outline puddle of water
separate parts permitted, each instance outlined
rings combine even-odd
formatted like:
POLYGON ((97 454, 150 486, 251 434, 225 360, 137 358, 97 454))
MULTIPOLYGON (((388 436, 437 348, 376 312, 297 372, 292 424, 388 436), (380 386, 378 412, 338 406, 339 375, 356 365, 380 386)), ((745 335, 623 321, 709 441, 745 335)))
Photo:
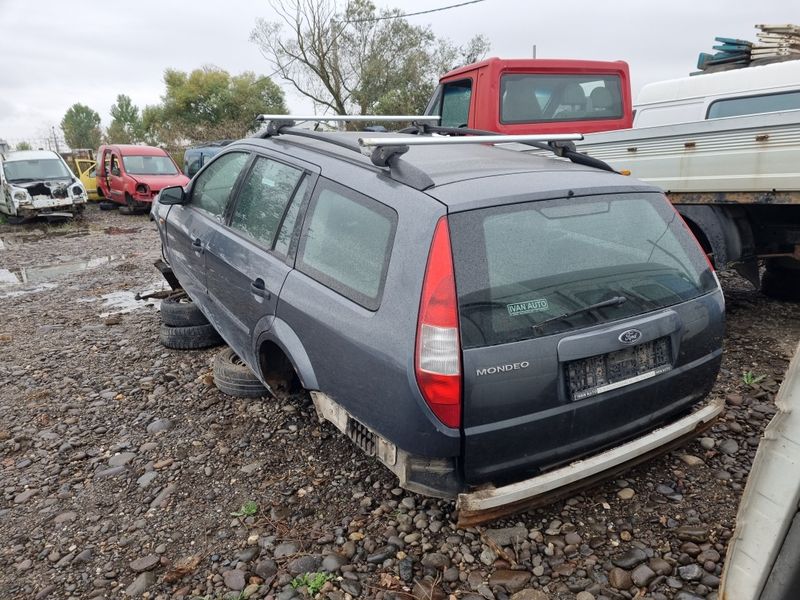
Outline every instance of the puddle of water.
POLYGON ((0 299, 15 297, 36 293, 56 288, 58 284, 52 283, 44 283, 30 288, 19 290, 3 291, 2 286, 0 286, 0 299))
POLYGON ((35 243, 52 237, 73 238, 84 237, 90 235, 90 229, 70 229, 63 230, 53 229, 48 230, 36 229, 17 232, 0 232, 0 250, 2 250, 26 243, 35 243))
MULTIPOLYGON (((164 281, 159 281, 149 289, 140 292, 126 291, 120 291, 102 295, 99 299, 103 301, 101 308, 105 310, 99 314, 102 319, 112 315, 119 314, 126 314, 138 309, 150 306, 160 309, 161 300, 156 298, 148 298, 144 300, 137 300, 136 295, 144 296, 156 292, 170 289, 168 284, 164 281)), ((90 299, 84 298, 77 301, 84 302, 90 299)))
POLYGON ((0 269, 0 284, 7 285, 35 284, 68 274, 76 273, 95 268, 108 263, 125 259, 125 255, 112 255, 108 256, 97 257, 85 260, 21 268, 13 271, 6 269, 0 269))

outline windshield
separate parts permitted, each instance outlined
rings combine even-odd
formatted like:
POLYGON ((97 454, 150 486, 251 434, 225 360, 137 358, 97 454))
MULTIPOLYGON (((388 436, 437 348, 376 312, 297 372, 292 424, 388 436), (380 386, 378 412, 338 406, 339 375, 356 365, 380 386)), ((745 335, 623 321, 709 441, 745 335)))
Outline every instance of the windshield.
POLYGON ((716 282, 701 251, 678 215, 661 194, 626 194, 528 203, 453 214, 450 223, 460 309, 462 341, 465 348, 499 344, 546 335, 625 318, 686 301, 716 288, 716 282), (585 310, 598 302, 603 306, 585 310))
POLYGON ((123 162, 125 170, 128 174, 135 175, 176 175, 178 171, 171 159, 165 156, 144 156, 132 155, 123 157, 123 162))
POLYGON ((59 179, 67 179, 72 177, 66 166, 59 159, 32 159, 28 160, 15 160, 3 163, 3 166, 7 180, 10 182, 26 182, 59 179))

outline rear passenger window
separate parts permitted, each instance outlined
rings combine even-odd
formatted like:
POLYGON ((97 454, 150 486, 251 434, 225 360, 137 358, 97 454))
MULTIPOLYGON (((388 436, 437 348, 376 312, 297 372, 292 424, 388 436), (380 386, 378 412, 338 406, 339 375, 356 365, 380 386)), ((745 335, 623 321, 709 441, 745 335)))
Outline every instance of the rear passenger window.
POLYGON ((303 174, 302 170, 264 158, 258 158, 245 179, 238 195, 231 220, 231 226, 271 249, 287 207, 303 174))
POLYGON ((207 168, 195 181, 192 191, 191 205, 204 210, 215 216, 222 216, 233 187, 242 169, 249 158, 249 154, 241 152, 233 152, 222 156, 207 168))
POLYGON ((298 269, 346 297, 371 310, 378 310, 392 247, 397 218, 396 212, 386 206, 343 187, 328 183, 328 188, 321 191, 309 211, 298 257, 298 269))
POLYGON ((274 249, 277 254, 283 257, 288 256, 292 239, 300 209, 302 203, 308 186, 308 178, 306 177, 301 182, 286 213, 277 238, 275 242, 274 249))

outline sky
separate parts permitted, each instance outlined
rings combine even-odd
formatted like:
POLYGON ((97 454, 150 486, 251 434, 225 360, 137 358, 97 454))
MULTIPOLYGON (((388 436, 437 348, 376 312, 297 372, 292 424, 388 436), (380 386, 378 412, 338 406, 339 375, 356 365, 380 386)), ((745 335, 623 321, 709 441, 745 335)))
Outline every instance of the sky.
MULTIPOLYGON (((235 74, 247 70, 266 75, 273 70, 249 37, 257 18, 276 18, 267 0, 139 0, 132 2, 45 0, 0 0, 0 138, 15 144, 23 140, 39 145, 59 124, 69 106, 79 101, 100 113, 105 128, 110 122, 109 110, 119 93, 128 94, 139 107, 158 103, 164 91, 162 76, 166 67, 187 71, 211 64, 235 74)), ((630 65, 634 100, 642 84, 684 76, 695 68, 698 52, 711 50, 715 36, 755 40, 755 23, 800 23, 800 5, 794 0, 668 0, 578 0, 545 2, 540 0, 484 0, 477 4, 408 18, 415 25, 429 25, 435 34, 461 45, 477 34, 484 34, 491 43, 490 57, 531 58, 534 44, 538 58, 575 58, 627 61, 630 65)), ((378 7, 396 7, 408 13, 453 4, 458 0, 372 0, 378 7)), ((312 106, 280 79, 275 81, 284 88, 290 112, 308 112, 312 106)))

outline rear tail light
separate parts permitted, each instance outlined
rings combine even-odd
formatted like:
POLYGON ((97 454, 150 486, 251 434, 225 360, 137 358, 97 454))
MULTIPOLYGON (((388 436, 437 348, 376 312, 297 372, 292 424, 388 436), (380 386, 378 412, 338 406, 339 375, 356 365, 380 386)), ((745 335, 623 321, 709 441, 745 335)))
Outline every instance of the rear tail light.
POLYGON ((421 392, 427 404, 440 421, 449 427, 458 428, 461 424, 461 362, 458 311, 450 236, 446 217, 442 217, 437 223, 430 250, 423 284, 418 322, 415 358, 415 375, 421 392))

